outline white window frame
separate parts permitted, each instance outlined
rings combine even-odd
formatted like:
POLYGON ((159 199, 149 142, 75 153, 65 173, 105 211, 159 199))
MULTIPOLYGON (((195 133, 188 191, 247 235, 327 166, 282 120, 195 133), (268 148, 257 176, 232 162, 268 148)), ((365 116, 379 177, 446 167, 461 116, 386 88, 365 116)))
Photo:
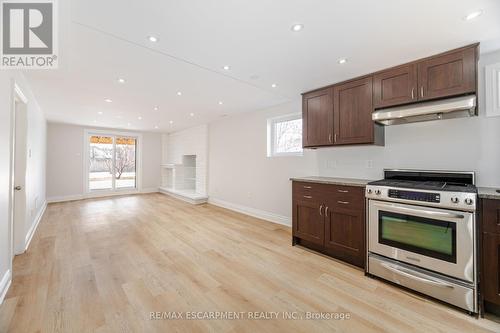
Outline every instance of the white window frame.
POLYGON ((500 62, 495 64, 485 66, 485 70, 486 96, 486 116, 489 117, 500 116, 500 62))
POLYGON ((276 146, 276 142, 275 123, 294 120, 301 119, 303 115, 300 113, 294 113, 271 118, 267 119, 267 157, 272 157, 295 156, 303 156, 303 149, 299 152, 295 152, 279 153, 275 151, 276 146))
POLYGON ((86 129, 84 130, 83 165, 84 193, 88 196, 96 196, 110 194, 123 194, 140 192, 142 189, 142 134, 134 132, 127 132, 103 130, 86 129), (89 145, 89 140, 92 135, 96 135, 103 136, 107 135, 112 136, 116 136, 131 137, 136 139, 136 184, 135 188, 124 188, 116 189, 113 179, 113 189, 90 190, 89 185, 89 156, 90 152, 89 145))

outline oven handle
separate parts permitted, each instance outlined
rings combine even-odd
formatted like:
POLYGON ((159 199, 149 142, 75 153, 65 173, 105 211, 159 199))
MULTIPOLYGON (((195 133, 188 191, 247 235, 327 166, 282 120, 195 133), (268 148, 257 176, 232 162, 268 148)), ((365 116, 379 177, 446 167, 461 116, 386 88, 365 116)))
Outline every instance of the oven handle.
POLYGON ((452 285, 448 284, 429 279, 414 275, 398 266, 394 266, 386 263, 381 263, 381 266, 397 274, 420 282, 438 287, 445 288, 449 288, 453 289, 455 287, 452 285))
POLYGON ((465 216, 462 214, 447 212, 430 211, 421 209, 404 207, 392 205, 385 205, 396 211, 403 212, 425 215, 432 217, 454 218, 457 219, 464 219, 465 216))

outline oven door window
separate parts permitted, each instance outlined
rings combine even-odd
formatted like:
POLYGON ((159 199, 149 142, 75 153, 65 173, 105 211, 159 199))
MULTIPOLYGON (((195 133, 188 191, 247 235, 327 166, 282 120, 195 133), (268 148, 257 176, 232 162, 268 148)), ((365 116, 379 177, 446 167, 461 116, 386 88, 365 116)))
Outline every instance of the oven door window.
POLYGON ((415 216, 383 211, 379 211, 379 243, 446 261, 456 263, 456 223, 415 216))

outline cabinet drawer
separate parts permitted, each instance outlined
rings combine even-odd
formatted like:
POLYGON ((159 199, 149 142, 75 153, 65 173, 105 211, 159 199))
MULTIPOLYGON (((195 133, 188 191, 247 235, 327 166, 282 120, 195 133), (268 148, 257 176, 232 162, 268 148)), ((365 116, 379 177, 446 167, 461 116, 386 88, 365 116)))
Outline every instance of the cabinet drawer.
POLYGON ((319 201, 323 200, 321 193, 324 193, 324 186, 326 185, 313 183, 303 182, 293 182, 293 192, 292 192, 294 200, 298 199, 303 200, 303 199, 308 200, 315 199, 313 200, 319 201))
POLYGON ((337 207, 342 207, 348 209, 364 209, 365 203, 364 188, 359 187, 347 186, 335 186, 334 191, 333 200, 333 204, 337 207))
POLYGON ((500 234, 500 200, 495 200, 483 199, 482 202, 483 210, 482 225, 483 231, 491 233, 500 234))

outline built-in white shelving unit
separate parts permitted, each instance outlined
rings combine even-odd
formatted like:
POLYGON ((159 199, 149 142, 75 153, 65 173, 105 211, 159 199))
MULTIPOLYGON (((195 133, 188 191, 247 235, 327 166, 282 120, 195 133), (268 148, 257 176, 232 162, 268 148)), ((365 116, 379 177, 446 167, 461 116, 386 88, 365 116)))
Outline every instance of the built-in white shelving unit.
POLYGON ((164 135, 162 142, 163 146, 163 154, 162 175, 160 191, 186 201, 196 204, 207 202, 208 198, 206 188, 206 141, 200 139, 208 136, 206 126, 201 126, 196 128, 168 135, 164 135))

